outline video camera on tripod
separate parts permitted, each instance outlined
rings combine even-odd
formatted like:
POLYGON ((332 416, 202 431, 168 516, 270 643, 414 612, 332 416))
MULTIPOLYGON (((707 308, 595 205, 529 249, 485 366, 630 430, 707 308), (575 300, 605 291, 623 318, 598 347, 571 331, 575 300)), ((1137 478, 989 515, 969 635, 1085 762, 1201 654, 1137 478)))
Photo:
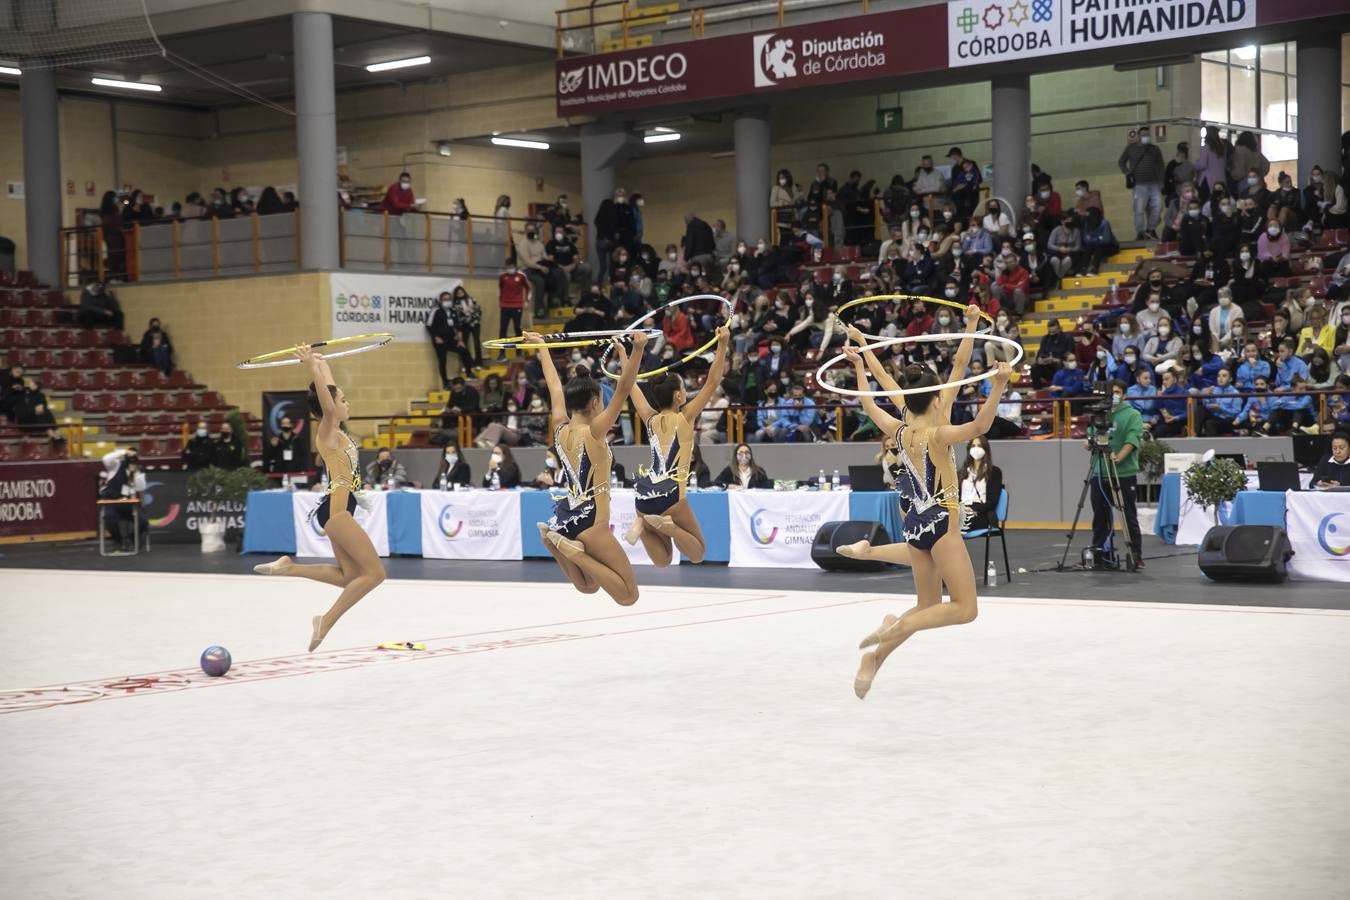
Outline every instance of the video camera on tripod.
MULTIPOLYGON (((1095 477, 1100 477, 1103 490, 1112 509, 1123 515, 1125 510, 1121 483, 1110 445, 1114 408, 1112 398, 1113 389, 1111 380, 1090 385, 1092 399, 1083 403, 1080 412, 1088 416, 1088 447, 1090 456, 1088 470, 1063 555, 1057 567, 1058 571, 1065 571, 1068 555, 1095 477)), ((1123 561, 1112 554, 1108 557, 1098 555, 1094 547, 1085 548, 1082 553, 1081 568, 1123 571, 1134 571, 1136 561, 1132 551, 1127 543, 1123 561)))
POLYGON ((1112 427, 1112 403, 1110 382, 1098 382, 1089 387, 1093 399, 1083 405, 1082 410, 1088 417, 1089 432, 1093 452, 1105 452, 1102 448, 1109 447, 1109 433, 1112 427))

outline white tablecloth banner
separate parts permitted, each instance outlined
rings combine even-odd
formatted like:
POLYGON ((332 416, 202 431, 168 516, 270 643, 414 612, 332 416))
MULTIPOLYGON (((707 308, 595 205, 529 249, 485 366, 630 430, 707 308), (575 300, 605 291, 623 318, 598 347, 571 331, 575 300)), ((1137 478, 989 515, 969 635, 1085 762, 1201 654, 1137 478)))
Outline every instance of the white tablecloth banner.
MULTIPOLYGON (((302 491, 291 494, 293 498, 292 507, 296 540, 297 556, 334 558, 330 542, 320 531, 317 519, 311 518, 310 514, 318 505, 325 495, 319 492, 302 491)), ((370 538, 379 556, 389 557, 389 548, 387 514, 387 495, 382 492, 370 491, 364 495, 371 498, 372 509, 368 511, 358 506, 353 516, 370 538)))
MULTIPOLYGON (((623 549, 632 565, 653 565, 652 561, 640 540, 636 545, 631 545, 622 539, 633 523, 637 515, 635 505, 636 492, 630 488, 611 491, 610 514, 611 530, 623 549)), ((678 565, 681 559, 681 553, 672 543, 672 565, 678 565)))
POLYGON ((811 549, 816 533, 824 522, 848 520, 849 516, 848 492, 809 492, 733 491, 729 494, 730 567, 813 568, 811 549))
MULTIPOLYGON (((1192 499, 1186 486, 1183 476, 1180 486, 1180 500, 1178 525, 1175 544, 1197 546, 1203 543, 1204 535, 1215 526, 1213 508, 1202 507, 1192 499)), ((1221 503, 1220 520, 1221 524, 1229 524, 1231 520, 1233 503, 1221 503)), ((1254 472, 1247 472, 1246 477, 1246 490, 1259 490, 1259 476, 1254 472)), ((1311 473, 1300 473, 1300 482, 1306 491, 1311 479, 1311 473)))
POLYGON ((522 560, 520 493, 516 491, 475 491, 422 491, 420 496, 422 552, 424 558, 449 559, 522 560))
POLYGON ((1296 580, 1350 582, 1350 492, 1288 492, 1286 496, 1286 523, 1294 554, 1289 564, 1290 576, 1296 580))

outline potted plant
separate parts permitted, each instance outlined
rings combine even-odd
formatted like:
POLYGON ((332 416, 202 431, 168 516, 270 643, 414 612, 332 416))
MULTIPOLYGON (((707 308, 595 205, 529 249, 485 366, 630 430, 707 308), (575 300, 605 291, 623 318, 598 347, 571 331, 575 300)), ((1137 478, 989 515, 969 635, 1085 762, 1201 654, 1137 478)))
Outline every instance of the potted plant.
POLYGON ((1142 445, 1139 449, 1139 469, 1144 482, 1148 487, 1146 494, 1152 501, 1156 501, 1156 491, 1164 466, 1166 454, 1173 452, 1173 448, 1165 441, 1154 438, 1145 433, 1142 445))
POLYGON ((249 491, 266 489, 269 481, 258 471, 250 467, 227 470, 212 466, 194 472, 189 478, 187 487, 189 502, 202 514, 198 518, 198 530, 201 535, 203 552, 219 552, 224 550, 227 528, 232 519, 241 517, 249 491))
POLYGON ((1246 485, 1246 475, 1236 463, 1229 459, 1215 459, 1194 464, 1184 472, 1183 480, 1192 500, 1204 508, 1212 509, 1215 523, 1219 525, 1219 513, 1221 504, 1231 501, 1246 485))

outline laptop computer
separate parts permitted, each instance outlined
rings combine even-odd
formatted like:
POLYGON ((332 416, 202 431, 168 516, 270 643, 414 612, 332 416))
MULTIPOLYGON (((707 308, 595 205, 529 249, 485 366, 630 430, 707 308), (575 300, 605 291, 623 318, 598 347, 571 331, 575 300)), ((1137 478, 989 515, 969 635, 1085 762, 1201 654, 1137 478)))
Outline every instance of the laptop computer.
POLYGON ((1331 448, 1332 435, 1292 435, 1294 461, 1300 466, 1307 469, 1315 469, 1318 464, 1330 454, 1331 448))
POLYGON ((1257 469, 1260 490, 1281 492, 1286 491, 1300 491, 1298 466, 1297 462, 1258 462, 1257 469))
POLYGON ((1239 469, 1245 470, 1247 463, 1245 454, 1241 453, 1216 453, 1214 459, 1229 459, 1236 463, 1239 469))
POLYGON ((887 487, 884 481, 884 475, 883 466, 878 465, 849 465, 848 470, 849 486, 852 491, 886 491, 887 487))

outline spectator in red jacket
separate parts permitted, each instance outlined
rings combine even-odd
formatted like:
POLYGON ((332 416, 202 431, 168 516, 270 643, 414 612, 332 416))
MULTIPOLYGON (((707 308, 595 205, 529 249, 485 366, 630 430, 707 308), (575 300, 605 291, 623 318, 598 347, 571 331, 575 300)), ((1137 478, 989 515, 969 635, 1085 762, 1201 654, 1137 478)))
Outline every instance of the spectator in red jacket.
POLYGON ((1020 258, 1014 253, 1009 252, 1003 255, 1004 267, 997 277, 992 288, 992 294, 1004 308, 1011 307, 1020 318, 1027 309, 1030 286, 1030 272, 1021 263, 1020 258))
POLYGON ((392 213, 400 214, 413 210, 417 202, 411 186, 411 175, 407 172, 401 172, 397 182, 390 185, 385 194, 382 203, 382 209, 392 213))
MULTIPOLYGON (((499 277, 499 303, 500 309, 499 338, 505 338, 509 335, 522 334, 522 315, 525 304, 531 293, 531 285, 529 279, 519 271, 518 266, 513 263, 499 277), (508 326, 514 322, 514 332, 508 331, 508 326)), ((506 352, 502 350, 497 361, 506 361, 506 352)))
POLYGON ((682 307, 675 307, 667 311, 663 325, 663 330, 667 343, 678 352, 682 354, 694 346, 694 337, 689 317, 685 313, 682 307))
POLYGON ((934 318, 924 302, 915 300, 912 309, 912 317, 906 329, 906 336, 912 337, 922 334, 931 333, 934 323, 934 318))

